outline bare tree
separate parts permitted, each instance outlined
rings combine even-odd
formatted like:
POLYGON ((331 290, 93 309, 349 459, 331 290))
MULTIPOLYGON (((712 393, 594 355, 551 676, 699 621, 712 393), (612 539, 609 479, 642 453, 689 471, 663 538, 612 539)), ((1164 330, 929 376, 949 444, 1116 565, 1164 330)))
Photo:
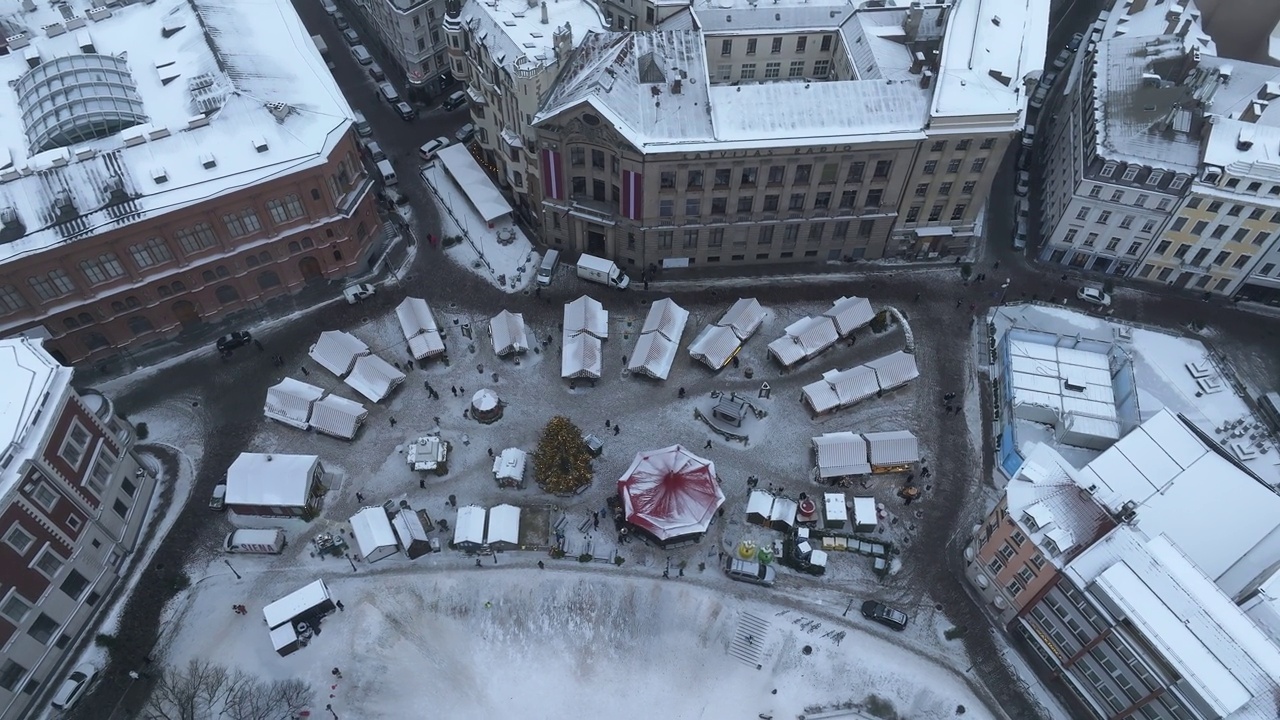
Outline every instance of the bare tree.
POLYGON ((191 660, 185 668, 166 667, 162 671, 143 711, 145 720, 212 720, 225 717, 234 720, 279 720, 291 718, 314 701, 314 692, 304 681, 294 678, 285 680, 263 681, 241 670, 229 671, 226 667, 201 660, 191 660))

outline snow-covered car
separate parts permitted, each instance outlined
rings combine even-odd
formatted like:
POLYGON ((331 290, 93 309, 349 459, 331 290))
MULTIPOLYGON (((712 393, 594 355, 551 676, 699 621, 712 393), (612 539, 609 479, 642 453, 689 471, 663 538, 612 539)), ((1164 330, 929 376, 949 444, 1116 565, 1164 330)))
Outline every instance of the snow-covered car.
POLYGON ((221 511, 225 510, 226 483, 215 486, 210 498, 209 505, 210 509, 217 511, 221 511))
POLYGON ((1034 124, 1026 124, 1021 141, 1023 147, 1030 148, 1034 145, 1036 133, 1036 128, 1034 124))
POLYGON ((79 701, 96 676, 97 668, 89 663, 81 663, 75 667, 67 678, 59 687, 51 702, 53 708, 61 710, 69 710, 79 701))
POLYGON ((455 133, 455 137, 460 144, 467 144, 473 138, 476 132, 476 128, 474 124, 470 123, 466 123, 455 133))
POLYGON ((1025 171, 1019 171, 1016 176, 1015 193, 1018 197, 1024 197, 1029 194, 1030 176, 1029 172, 1025 171))
POLYGON ((376 291, 373 285, 365 283, 348 286, 343 291, 343 295, 348 304, 355 304, 370 297, 374 296, 376 291))
POLYGON ((1060 70, 1064 69, 1070 59, 1072 52, 1065 48, 1055 57, 1052 63, 1052 67, 1055 69, 1060 70))
POLYGON ((776 572, 773 567, 754 561, 750 561, 729 557, 726 562, 725 572, 731 579, 765 586, 772 586, 776 578, 776 572))
POLYGON ((1080 288, 1077 292, 1077 298, 1085 302, 1101 307, 1108 307, 1111 303, 1111 296, 1097 287, 1086 286, 1080 288))
POLYGON ((369 64, 367 70, 371 78, 375 81, 381 82, 386 79, 385 73, 378 63, 374 62, 369 64))
POLYGON ((407 122, 416 119, 416 112, 411 105, 405 102, 402 101, 395 103, 394 108, 401 119, 407 122))
POLYGON ((420 147, 420 156, 425 161, 431 161, 439 151, 450 144, 449 138, 441 136, 427 142, 420 147))
POLYGON ((340 31, 344 31, 351 28, 349 23, 341 12, 336 12, 332 14, 332 18, 335 24, 340 31))
POLYGON ((393 187, 388 187, 384 189, 383 193, 388 201, 395 206, 401 206, 407 204, 409 201, 408 197, 393 187))
POLYGON ((878 601, 868 600, 861 605, 861 612, 864 617, 899 631, 905 630, 909 617, 904 613, 878 601))
POLYGON ((355 46, 361 44, 361 40, 356 30, 351 28, 342 31, 343 37, 349 46, 355 46))
POLYGON ((215 344, 220 353, 228 354, 238 348, 248 344, 252 341, 252 337, 250 333, 246 331, 235 331, 219 338, 215 344))
POLYGON ((1046 100, 1049 89, 1048 85, 1040 85, 1033 93, 1030 99, 1029 104, 1030 108, 1035 109, 1041 108, 1046 100))
POLYGON ((1015 226, 1015 230, 1013 238, 1013 248, 1016 250, 1023 250, 1026 246, 1028 230, 1027 219, 1024 217, 1019 217, 1016 221, 1015 226))

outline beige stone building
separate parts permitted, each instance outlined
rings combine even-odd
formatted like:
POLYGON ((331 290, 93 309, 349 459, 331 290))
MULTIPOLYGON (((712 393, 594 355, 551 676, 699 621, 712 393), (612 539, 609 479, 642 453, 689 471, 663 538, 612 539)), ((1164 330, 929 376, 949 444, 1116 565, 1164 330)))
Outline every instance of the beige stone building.
POLYGON ((539 209, 543 237, 550 246, 613 257, 626 267, 776 264, 937 257, 966 252, 979 234, 986 195, 1005 149, 1022 129, 1023 79, 1042 59, 1047 21, 1040 9, 1009 1, 995 24, 974 4, 855 9, 851 6, 692 7, 650 33, 591 33, 578 45, 536 117, 539 168, 528 195, 539 209))

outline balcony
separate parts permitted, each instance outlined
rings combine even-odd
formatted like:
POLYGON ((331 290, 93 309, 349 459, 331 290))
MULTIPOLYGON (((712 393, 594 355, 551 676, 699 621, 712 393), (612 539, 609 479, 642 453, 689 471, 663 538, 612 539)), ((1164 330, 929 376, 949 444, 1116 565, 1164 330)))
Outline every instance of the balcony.
POLYGON ((114 414, 113 404, 109 398, 97 391, 92 389, 86 389, 79 393, 81 399, 84 404, 97 418, 105 423, 109 423, 114 414))

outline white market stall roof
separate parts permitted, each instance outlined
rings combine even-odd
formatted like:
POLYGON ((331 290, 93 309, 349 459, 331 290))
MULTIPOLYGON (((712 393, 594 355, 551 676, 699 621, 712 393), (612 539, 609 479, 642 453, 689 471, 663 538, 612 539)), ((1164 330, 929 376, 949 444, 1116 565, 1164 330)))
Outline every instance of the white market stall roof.
POLYGON ((485 540, 486 544, 502 543, 519 544, 519 536, 520 508, 507 504, 501 504, 488 509, 488 523, 485 540))
POLYGON ((828 433, 811 439, 815 450, 819 477, 823 479, 828 478, 871 473, 871 467, 868 461, 867 441, 862 437, 851 431, 828 433))
POLYGON ((492 390, 487 388, 483 388, 475 392, 471 400, 471 407, 482 412, 488 412, 497 408, 500 402, 499 396, 492 390))
POLYGON ((504 310, 490 320, 490 332, 494 351, 496 355, 501 356, 511 353, 526 352, 529 348, 527 336, 527 329, 522 315, 504 310))
POLYGON ((798 503, 791 498, 778 496, 774 499, 769 516, 771 522, 778 523, 783 523, 789 526, 794 526, 798 510, 798 503))
POLYGON ((737 300, 716 323, 717 326, 730 328, 740 340, 745 341, 753 335, 763 322, 766 314, 764 309, 755 298, 737 300))
POLYGON ((420 514, 410 509, 402 509, 392 517, 391 524, 402 546, 407 548, 416 542, 429 542, 430 538, 428 529, 424 526, 420 514))
POLYGON ((842 371, 832 370, 823 373, 822 378, 801 388, 805 399, 813 410, 818 413, 851 406, 877 394, 880 390, 875 371, 864 365, 842 371))
POLYGON ((601 340, 608 339, 608 319, 609 315, 601 303, 586 295, 566 304, 564 311, 564 332, 566 336, 584 333, 589 334, 601 340))
POLYGON ((356 359, 349 375, 343 382, 374 403, 380 402, 398 385, 405 380, 406 375, 376 355, 364 355, 356 359))
POLYGON ((842 297, 834 302, 832 308, 824 312, 823 315, 829 317, 834 321, 840 336, 845 337, 860 328, 869 324, 875 316, 869 301, 865 298, 857 297, 842 297))
POLYGON ((310 423, 312 428, 322 433, 345 439, 352 439, 362 423, 368 416, 368 411, 361 403, 337 395, 329 394, 313 403, 310 423))
POLYGON ((871 464, 877 466, 889 466, 917 462, 920 458, 917 437, 907 431, 889 431, 864 434, 867 444, 871 464))
POLYGON ((829 522, 844 522, 848 520, 848 511, 845 502, 845 495, 842 493, 824 493, 825 518, 829 522))
POLYGON ((878 515, 875 498, 871 497, 859 497, 855 496, 853 499, 853 507, 854 523, 857 525, 876 525, 878 522, 878 515))
POLYGON ((301 507, 307 505, 312 483, 312 473, 319 461, 317 455, 291 455, 268 453, 242 453, 227 470, 225 504, 230 505, 301 507))
POLYGON ((520 448, 506 448, 495 458, 493 466, 493 473, 498 480, 507 479, 522 482, 524 477, 528 453, 520 448))
POLYGON ((679 445, 674 445, 662 449, 638 453, 629 468, 618 481, 618 491, 622 501, 627 522, 645 530, 660 540, 705 532, 717 509, 724 503, 725 497, 717 481, 714 464, 679 445))
POLYGON ((783 366, 791 366, 802 360, 811 358, 832 346, 839 338, 835 323, 831 318, 824 316, 802 318, 786 327, 784 335, 768 345, 769 351, 783 366))
POLYGON ((751 491, 746 508, 746 512, 748 516, 755 515, 766 519, 770 517, 774 499, 773 495, 763 490, 756 489, 751 491))
POLYGON ((480 167, 463 144, 459 143, 439 150, 436 155, 458 187, 462 189, 475 209, 486 222, 492 222, 497 219, 512 214, 512 208, 496 187, 490 178, 480 167))
POLYGON ((641 334, 658 332, 668 339, 678 341, 682 334, 689 315, 688 311, 682 308, 669 298, 664 298, 655 302, 651 306, 641 330, 641 334))
POLYGON ((426 435, 410 442, 406 454, 406 462, 416 471, 434 471, 442 464, 447 462, 449 446, 447 442, 435 435, 426 435))
POLYGON ((330 594, 324 581, 319 579, 275 601, 264 607, 263 614, 269 628, 274 629, 288 623, 299 615, 330 599, 330 594))
POLYGON ((667 297, 652 304, 647 316, 628 366, 630 371, 647 375, 656 379, 665 380, 669 373, 687 321, 689 313, 667 297))
POLYGON ((350 372, 358 357, 369 354, 370 350, 366 344, 347 332, 334 330, 323 332, 315 344, 309 350, 310 357, 320 365, 339 377, 344 377, 350 372))
POLYGON ((295 379, 286 377, 278 384, 268 389, 264 406, 264 417, 304 430, 308 429, 313 403, 325 395, 323 389, 295 379))
POLYGON ((407 297, 395 309, 404 336, 415 359, 422 359, 443 353, 446 348, 434 315, 424 299, 407 297))
POLYGON ((602 371, 602 345, 601 340, 586 333, 571 335, 566 332, 562 348, 562 378, 600 378, 602 371))
POLYGON ((469 544, 480 545, 485 542, 485 527, 486 513, 483 507, 473 505, 459 508, 455 522, 454 544, 469 544))
POLYGON ((913 355, 903 351, 899 351, 868 362, 866 366, 872 368, 876 373, 877 380, 882 390, 889 390, 903 385, 919 376, 919 372, 913 355))
POLYGON ((715 325, 707 325, 698 335, 689 346, 689 353, 691 357, 702 362, 714 370, 719 370, 729 363, 742 345, 743 341, 736 335, 731 327, 715 325))
POLYGON ((381 507, 367 507, 354 514, 349 520, 356 542, 362 556, 368 558, 377 554, 381 550, 388 547, 394 547, 398 545, 396 536, 385 510, 381 507))

